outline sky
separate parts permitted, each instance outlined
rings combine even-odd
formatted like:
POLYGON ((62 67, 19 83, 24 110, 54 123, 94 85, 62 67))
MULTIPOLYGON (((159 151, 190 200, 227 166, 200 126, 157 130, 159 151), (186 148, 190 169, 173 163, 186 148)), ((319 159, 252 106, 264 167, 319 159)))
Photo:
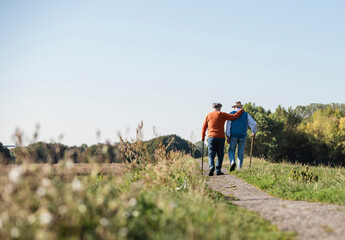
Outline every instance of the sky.
POLYGON ((212 111, 212 102, 223 103, 222 111, 231 112, 234 101, 251 102, 273 112, 280 105, 287 108, 314 103, 344 103, 345 75, 345 0, 323 1, 319 0, 271 1, 265 0, 229 1, 149 1, 63 1, 34 1, 0 0, 0 141, 5 145, 16 143, 13 135, 18 128, 24 133, 25 144, 32 143, 36 125, 40 125, 38 141, 59 142, 69 145, 94 144, 107 141, 118 142, 120 135, 129 140, 134 138, 137 125, 143 120, 144 140, 168 134, 175 134, 194 142, 200 140, 202 124, 207 113, 212 111))

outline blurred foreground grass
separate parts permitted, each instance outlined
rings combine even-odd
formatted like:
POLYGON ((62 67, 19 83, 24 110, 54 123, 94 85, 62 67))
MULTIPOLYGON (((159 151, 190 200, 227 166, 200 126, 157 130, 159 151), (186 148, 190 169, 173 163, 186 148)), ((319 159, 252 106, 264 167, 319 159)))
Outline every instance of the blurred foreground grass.
POLYGON ((14 165, 0 176, 0 239, 293 239, 294 234, 279 231, 267 221, 262 219, 255 213, 239 208, 224 200, 222 196, 207 189, 204 177, 200 175, 200 171, 194 159, 180 154, 169 154, 169 156, 154 163, 139 164, 135 163, 126 164, 130 171, 120 174, 110 173, 103 175, 101 169, 105 167, 94 164, 88 175, 71 174, 70 169, 75 168, 75 164, 67 160, 57 166, 48 164, 38 165, 30 164, 14 165))

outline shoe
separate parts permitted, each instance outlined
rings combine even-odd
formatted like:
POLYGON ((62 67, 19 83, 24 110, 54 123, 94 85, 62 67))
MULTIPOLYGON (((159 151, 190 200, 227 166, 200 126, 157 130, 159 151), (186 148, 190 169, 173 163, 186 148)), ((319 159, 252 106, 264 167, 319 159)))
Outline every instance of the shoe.
POLYGON ((226 175, 222 172, 220 171, 215 174, 219 175, 226 175))
POLYGON ((230 172, 234 171, 236 167, 236 163, 232 163, 230 168, 230 172))
POLYGON ((209 172, 209 176, 213 176, 214 174, 214 172, 215 168, 211 168, 209 172))

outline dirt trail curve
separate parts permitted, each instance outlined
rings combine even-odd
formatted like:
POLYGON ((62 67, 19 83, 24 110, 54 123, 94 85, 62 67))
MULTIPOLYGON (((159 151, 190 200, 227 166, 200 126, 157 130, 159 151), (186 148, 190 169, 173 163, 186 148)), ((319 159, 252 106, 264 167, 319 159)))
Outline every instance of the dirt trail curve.
MULTIPOLYGON (((226 169, 222 169, 226 175, 209 177, 207 183, 210 188, 221 193, 226 196, 232 195, 236 198, 231 202, 236 205, 256 212, 275 225, 281 230, 286 231, 294 231, 298 233, 297 239, 309 240, 324 239, 335 240, 345 240, 345 207, 336 205, 298 201, 283 200, 279 198, 273 197, 249 184, 235 176, 225 173, 226 169)), ((208 175, 208 166, 204 162, 204 175, 208 175)))

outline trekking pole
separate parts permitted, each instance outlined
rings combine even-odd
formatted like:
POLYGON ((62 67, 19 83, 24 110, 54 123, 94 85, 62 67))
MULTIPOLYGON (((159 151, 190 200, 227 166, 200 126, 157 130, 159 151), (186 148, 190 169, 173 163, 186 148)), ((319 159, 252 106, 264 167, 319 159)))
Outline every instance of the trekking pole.
POLYGON ((202 166, 201 164, 202 173, 203 175, 203 164, 204 150, 204 142, 202 142, 202 166))
POLYGON ((254 136, 252 136, 251 140, 251 144, 250 157, 250 169, 251 167, 252 158, 252 154, 253 146, 254 136))

